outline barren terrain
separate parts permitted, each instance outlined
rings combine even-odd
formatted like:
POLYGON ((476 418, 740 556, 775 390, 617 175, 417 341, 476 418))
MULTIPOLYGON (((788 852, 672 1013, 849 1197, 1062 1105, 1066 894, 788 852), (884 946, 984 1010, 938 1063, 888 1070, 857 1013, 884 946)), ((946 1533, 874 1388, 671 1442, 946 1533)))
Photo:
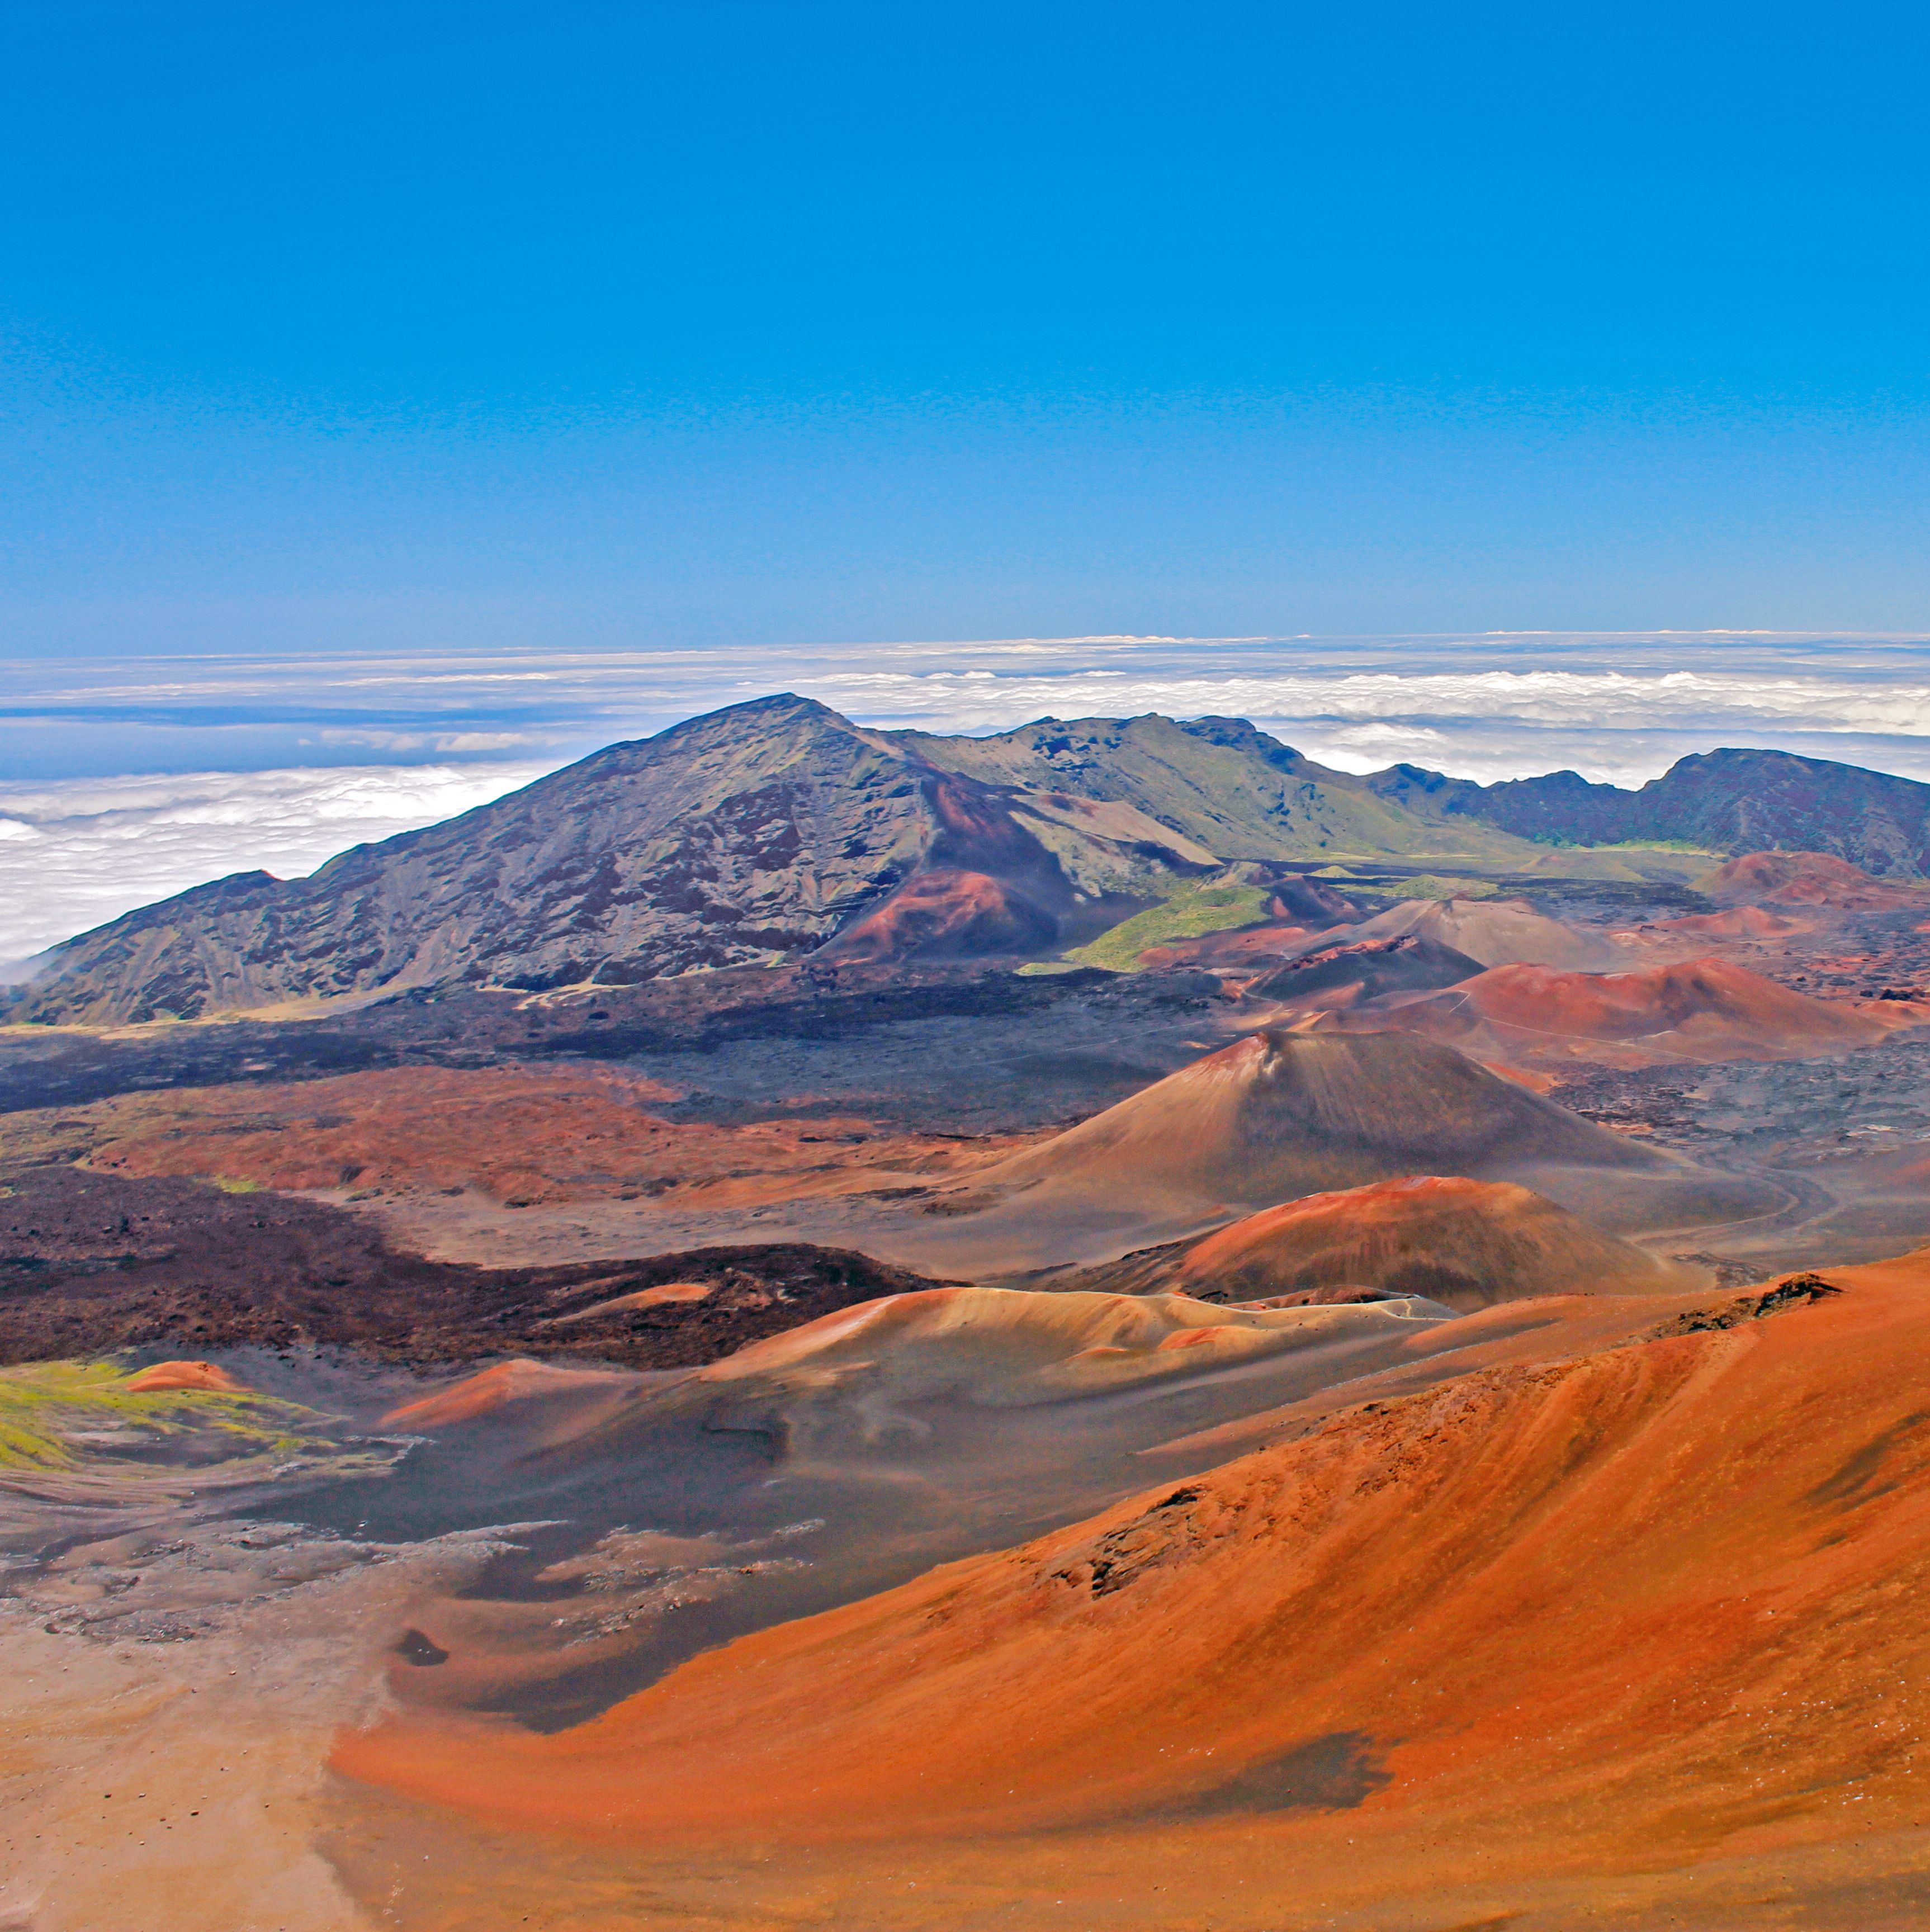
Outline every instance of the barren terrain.
MULTIPOLYGON (((143 1929, 917 1926, 1222 1928, 1915 1927, 1930 1899, 1930 1842, 1916 1807, 1925 1322, 1930 1244, 1930 920, 1922 889, 1773 854, 1705 882, 1507 874, 1464 896, 1397 898, 1397 875, 1312 863, 1228 904, 1244 924, 1137 948, 1118 971, 885 956, 918 922, 991 919, 993 899, 935 868, 842 958, 546 992, 437 988, 285 1017, 0 1032, 0 1607, 8 1656, 6 1912, 36 1932, 101 1932, 140 1887, 143 1929)), ((1040 793, 1010 808, 1040 842, 1124 838, 1133 826, 1040 793)))

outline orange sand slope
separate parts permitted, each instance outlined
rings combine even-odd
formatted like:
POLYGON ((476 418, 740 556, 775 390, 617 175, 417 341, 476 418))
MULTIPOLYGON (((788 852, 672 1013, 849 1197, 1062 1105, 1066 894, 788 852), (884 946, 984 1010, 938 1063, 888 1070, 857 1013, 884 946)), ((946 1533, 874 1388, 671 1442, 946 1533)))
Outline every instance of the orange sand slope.
POLYGON ((1310 1196, 1242 1219, 1193 1244, 1128 1257, 1082 1276, 1081 1284, 1142 1293, 1160 1288, 1226 1302, 1360 1288, 1419 1295, 1463 1311, 1528 1297, 1575 1294, 1628 1294, 1679 1290, 1698 1285, 1699 1276, 1602 1232, 1526 1187, 1458 1178, 1424 1175, 1310 1196))
POLYGON ((989 1882, 1049 1844, 1057 1869, 1076 1868, 1085 1844, 1183 1879, 1205 1859, 1252 1877, 1246 1901, 1415 1897, 1456 1882, 1599 1874, 1868 1840, 1919 1819, 1919 1739, 1930 1712, 1929 1256, 1833 1274, 1838 1294, 1795 1286, 1655 1324, 1647 1338, 1553 1360, 1482 1369, 1434 1389, 1334 1414, 1315 1430, 1012 1551, 946 1566, 898 1590, 704 1654, 593 1722, 548 1738, 448 1718, 398 1721, 341 1743, 343 1772, 491 1820, 656 1848, 920 1838, 989 1882))
POLYGON ((1586 1059, 1622 1065, 1803 1058, 1862 1048, 1920 1018, 1912 1006, 1855 1006, 1811 998, 1735 964, 1707 958, 1631 972, 1584 974, 1522 964, 1499 967, 1437 993, 1393 998, 1322 1017, 1323 1028, 1407 1030, 1450 1042, 1468 1054, 1518 1064, 1586 1059))

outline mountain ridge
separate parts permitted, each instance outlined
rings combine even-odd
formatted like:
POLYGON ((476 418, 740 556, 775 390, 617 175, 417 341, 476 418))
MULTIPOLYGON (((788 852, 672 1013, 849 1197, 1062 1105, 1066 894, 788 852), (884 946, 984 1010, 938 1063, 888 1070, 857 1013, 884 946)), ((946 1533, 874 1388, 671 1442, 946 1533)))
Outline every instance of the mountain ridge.
POLYGON ((1640 840, 1681 841, 1733 855, 1773 848, 1822 852, 1845 860, 1876 875, 1930 876, 1930 784, 1781 751, 1724 748, 1682 758, 1665 773, 1633 790, 1587 781, 1571 770, 1484 785, 1406 764, 1368 775, 1366 782, 1378 796, 1439 823, 1469 819, 1541 843, 1608 844, 1640 840))
POLYGON ((1325 768, 1241 719, 1043 719, 983 739, 865 728, 813 699, 780 692, 690 718, 650 738, 621 742, 455 818, 341 854, 303 880, 240 872, 129 914, 53 949, 41 975, 14 996, 8 1018, 50 1024, 120 1024, 455 986, 542 992, 570 985, 624 985, 716 968, 849 959, 1042 958, 1084 944, 1185 884, 1232 864, 1292 869, 1376 857, 1523 874, 1547 863, 1547 839, 1648 830, 1706 836, 1726 812, 1739 838, 1850 852, 1895 873, 1930 862, 1930 785, 1775 754, 1713 752, 1631 794, 1565 774, 1485 788, 1404 766, 1364 778, 1325 768), (1781 778, 1759 810, 1743 810, 1742 778, 1767 758, 1781 778), (1689 805, 1678 775, 1691 767, 1721 778, 1697 779, 1689 805))

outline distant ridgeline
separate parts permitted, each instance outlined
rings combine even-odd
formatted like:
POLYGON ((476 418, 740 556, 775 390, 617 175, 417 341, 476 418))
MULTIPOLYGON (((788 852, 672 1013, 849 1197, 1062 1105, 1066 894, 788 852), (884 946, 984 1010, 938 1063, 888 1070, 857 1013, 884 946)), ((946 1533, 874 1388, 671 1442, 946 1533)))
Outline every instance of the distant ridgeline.
POLYGON ((1930 786, 1783 753, 1727 750, 1688 759, 1636 793, 1587 783, 1573 773, 1484 787, 1402 765, 1364 778, 1325 769, 1239 719, 1042 720, 987 739, 865 730, 813 700, 783 694, 708 713, 647 740, 617 744, 457 819, 344 853, 306 880, 241 873, 132 913, 65 944, 6 1015, 12 1021, 122 1024, 425 987, 616 986, 719 967, 953 957, 1044 958, 1088 943, 1127 917, 1208 879, 1253 898, 1253 916, 1318 918, 1316 870, 1373 860, 1452 874, 1560 874, 1572 861, 1550 846, 1679 841, 1724 854, 1778 848, 1832 853, 1874 872, 1915 878, 1930 869, 1930 786))
POLYGON ((1382 799, 1436 819, 1464 816, 1530 840, 1563 844, 1610 844, 1631 841, 1676 842, 1730 854, 1780 849, 1829 852, 1875 874, 1913 878, 1930 874, 1930 784, 1856 767, 1775 751, 1730 748, 1688 757, 1636 791, 1588 782, 1571 771, 1484 786, 1403 764, 1363 781, 1382 799))

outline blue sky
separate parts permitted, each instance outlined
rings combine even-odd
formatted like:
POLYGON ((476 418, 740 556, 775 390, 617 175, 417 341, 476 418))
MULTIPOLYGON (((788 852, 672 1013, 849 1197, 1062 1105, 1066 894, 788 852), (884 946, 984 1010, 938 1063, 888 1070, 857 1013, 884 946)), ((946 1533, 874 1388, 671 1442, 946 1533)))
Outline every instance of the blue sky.
POLYGON ((1772 744, 1930 777, 1930 281, 1923 116, 1930 15, 1921 5, 1607 4, 812 4, 812 0, 138 5, 68 0, 7 10, 0 100, 0 954, 24 951, 163 892, 251 865, 303 872, 342 845, 446 814, 594 746, 758 691, 795 686, 872 722, 986 730, 1053 710, 1238 710, 1349 770, 1404 758, 1486 778, 1569 766, 1630 783, 1713 743, 1772 744))
POLYGON ((1910 631, 1930 619, 1924 92, 1930 18, 1921 7, 1042 4, 110 5, 11 9, 0 95, 0 655, 713 647, 717 653, 824 640, 1702 626, 1910 631))

